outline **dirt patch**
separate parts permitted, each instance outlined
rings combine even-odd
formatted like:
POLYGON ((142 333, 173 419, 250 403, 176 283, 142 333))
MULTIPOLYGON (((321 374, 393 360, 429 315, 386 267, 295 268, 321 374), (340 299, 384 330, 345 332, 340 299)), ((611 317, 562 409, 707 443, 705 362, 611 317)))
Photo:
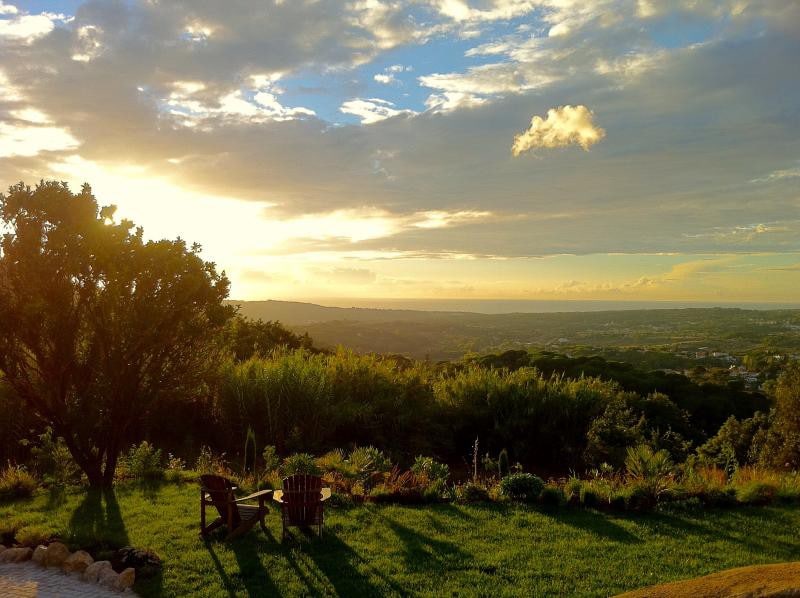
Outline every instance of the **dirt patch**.
POLYGON ((694 598, 698 597, 713 598, 777 598, 800 597, 800 562, 782 564, 753 566, 733 569, 694 579, 676 582, 637 590, 620 595, 618 598, 694 598))

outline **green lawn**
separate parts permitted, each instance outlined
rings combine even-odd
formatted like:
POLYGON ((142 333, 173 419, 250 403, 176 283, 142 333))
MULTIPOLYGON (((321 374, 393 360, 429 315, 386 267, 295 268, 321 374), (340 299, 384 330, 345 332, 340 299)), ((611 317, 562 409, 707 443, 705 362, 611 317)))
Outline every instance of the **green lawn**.
POLYGON ((259 529, 228 545, 217 538, 206 543, 198 535, 198 488, 191 484, 154 487, 122 486, 111 497, 74 493, 59 497, 43 496, 0 506, 0 529, 28 523, 53 528, 75 548, 132 545, 154 549, 165 561, 162 578, 137 583, 136 589, 142 596, 387 595, 563 595, 604 596, 643 586, 695 576, 742 565, 799 560, 800 507, 756 507, 674 514, 618 515, 569 509, 553 510, 502 505, 401 507, 372 505, 348 509, 329 509, 325 538, 313 541, 296 533, 290 542, 280 544, 280 520, 274 511, 269 514, 269 535, 259 529))

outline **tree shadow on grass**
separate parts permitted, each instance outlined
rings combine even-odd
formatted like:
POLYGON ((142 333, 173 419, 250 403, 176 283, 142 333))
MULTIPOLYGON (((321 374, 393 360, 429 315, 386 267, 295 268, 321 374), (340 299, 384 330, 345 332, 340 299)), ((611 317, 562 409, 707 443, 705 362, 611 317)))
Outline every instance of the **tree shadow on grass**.
POLYGON ((456 543, 446 540, 433 538, 407 526, 385 515, 381 515, 387 525, 402 543, 404 551, 403 557, 408 568, 412 570, 428 570, 432 564, 439 565, 443 568, 460 568, 463 563, 470 561, 472 556, 460 548, 456 543))
POLYGON ((405 591, 385 574, 370 565, 368 561, 361 556, 335 534, 329 531, 324 533, 323 537, 310 544, 307 553, 311 559, 339 596, 369 596, 406 595, 405 591), (365 568, 369 574, 363 572, 365 568))
MULTIPOLYGON (((770 536, 759 534, 747 534, 741 522, 723 522, 713 516, 724 511, 711 508, 693 514, 689 513, 682 515, 666 512, 657 512, 630 516, 639 524, 644 526, 651 532, 687 536, 705 537, 737 544, 755 553, 760 553, 778 550, 790 556, 797 553, 796 543, 782 541, 770 536)), ((792 520, 784 518, 783 513, 772 511, 766 507, 757 507, 759 519, 774 517, 776 524, 788 523, 792 520)), ((735 509, 734 516, 746 516, 748 512, 740 507, 735 509)))
POLYGON ((611 541, 626 544, 635 544, 644 541, 614 521, 608 514, 593 510, 583 509, 572 509, 542 508, 535 510, 536 513, 552 518, 556 523, 563 524, 611 541))
POLYGON ((81 502, 72 514, 68 527, 70 542, 84 549, 99 551, 114 550, 129 545, 129 539, 114 489, 101 490, 89 488, 81 502))
POLYGON ((253 597, 281 595, 278 587, 274 584, 261 560, 261 552, 260 547, 274 545, 274 539, 269 533, 267 544, 259 541, 254 531, 243 537, 237 538, 224 545, 232 551, 237 562, 238 571, 229 572, 219 559, 215 546, 219 546, 227 533, 226 528, 222 528, 202 540, 226 591, 231 597, 241 595, 240 587, 244 585, 245 595, 253 597))
MULTIPOLYGON (((72 514, 68 526, 68 542, 76 549, 86 550, 97 560, 111 560, 118 549, 130 545, 130 541, 115 491, 111 489, 95 489, 89 488, 81 502, 72 514)), ((163 583, 162 573, 158 572, 148 579, 136 579, 136 591, 143 589, 142 595, 160 596, 163 583)))

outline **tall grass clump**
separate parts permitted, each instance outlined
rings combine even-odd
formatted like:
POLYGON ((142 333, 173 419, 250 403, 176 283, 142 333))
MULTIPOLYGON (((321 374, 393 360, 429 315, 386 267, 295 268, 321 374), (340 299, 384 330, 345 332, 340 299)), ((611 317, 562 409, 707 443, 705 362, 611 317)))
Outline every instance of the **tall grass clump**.
POLYGON ((31 497, 38 486, 36 479, 22 466, 8 464, 4 469, 0 470, 0 500, 10 500, 31 497))

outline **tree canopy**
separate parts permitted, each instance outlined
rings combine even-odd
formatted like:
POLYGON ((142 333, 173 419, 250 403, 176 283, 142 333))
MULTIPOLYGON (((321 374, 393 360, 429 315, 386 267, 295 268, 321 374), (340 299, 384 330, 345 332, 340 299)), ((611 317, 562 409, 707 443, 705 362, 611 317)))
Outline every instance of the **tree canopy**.
POLYGON ((62 436, 75 459, 93 485, 111 485, 119 453, 156 400, 194 396, 202 386, 209 358, 214 354, 217 334, 234 313, 234 308, 223 304, 230 286, 226 276, 199 256, 199 246, 188 246, 182 239, 150 241, 129 220, 114 221, 114 206, 100 207, 87 184, 76 194, 63 182, 47 181, 32 188, 20 182, 0 197, 0 224, 4 232, 0 252, 0 367, 7 383, 27 407, 62 436))

